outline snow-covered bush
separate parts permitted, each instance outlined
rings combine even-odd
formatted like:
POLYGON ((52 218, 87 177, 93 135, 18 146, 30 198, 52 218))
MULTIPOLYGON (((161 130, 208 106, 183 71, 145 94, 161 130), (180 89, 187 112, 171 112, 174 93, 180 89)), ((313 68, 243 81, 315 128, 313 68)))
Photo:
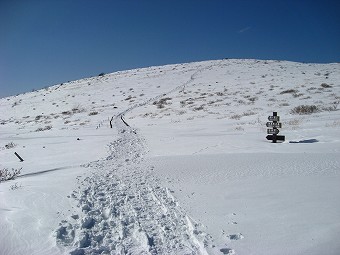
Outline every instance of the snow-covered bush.
POLYGON ((0 169, 0 182, 3 182, 8 180, 12 180, 16 178, 21 172, 22 168, 16 169, 12 168, 10 171, 8 168, 3 168, 5 169, 0 169))

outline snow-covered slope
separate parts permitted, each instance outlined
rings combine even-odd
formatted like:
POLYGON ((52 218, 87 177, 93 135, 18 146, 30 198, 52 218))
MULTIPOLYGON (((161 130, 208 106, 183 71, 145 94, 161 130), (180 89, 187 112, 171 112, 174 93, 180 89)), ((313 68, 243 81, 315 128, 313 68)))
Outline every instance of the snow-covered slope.
POLYGON ((114 73, 57 85, 18 96, 0 99, 0 169, 22 168, 20 176, 14 180, 0 183, 0 254, 256 254, 337 254, 340 248, 336 238, 340 231, 340 187, 340 129, 340 64, 307 64, 278 61, 240 60, 227 59, 221 60, 146 68, 114 73), (281 134, 286 136, 286 142, 274 144, 266 140, 266 121, 273 111, 277 111, 282 123, 281 134), (25 160, 21 163, 13 153, 17 153, 25 160))

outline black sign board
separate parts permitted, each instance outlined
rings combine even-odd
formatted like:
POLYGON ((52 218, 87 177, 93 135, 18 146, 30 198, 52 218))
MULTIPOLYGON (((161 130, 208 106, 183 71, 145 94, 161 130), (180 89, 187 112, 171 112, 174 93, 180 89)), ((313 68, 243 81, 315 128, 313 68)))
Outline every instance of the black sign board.
POLYGON ((268 135, 266 136, 267 140, 274 140, 274 136, 276 137, 276 140, 283 141, 285 141, 285 136, 280 135, 268 135))
POLYGON ((267 129, 267 134, 278 134, 279 132, 280 131, 276 128, 272 128, 274 129, 267 129))
POLYGON ((282 123, 278 122, 267 122, 266 125, 267 127, 271 127, 282 128, 282 123))
POLYGON ((275 116, 268 116, 268 120, 271 121, 275 121, 276 122, 280 120, 280 118, 281 117, 277 116, 273 115, 275 116))

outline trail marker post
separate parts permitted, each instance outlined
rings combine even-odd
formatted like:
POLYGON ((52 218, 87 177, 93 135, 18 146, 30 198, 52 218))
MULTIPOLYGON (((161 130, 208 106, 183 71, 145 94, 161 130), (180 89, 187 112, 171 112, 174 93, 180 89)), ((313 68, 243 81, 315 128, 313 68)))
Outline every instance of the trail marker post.
POLYGON ((276 135, 279 133, 279 129, 277 129, 282 127, 282 123, 278 122, 280 121, 280 117, 277 114, 277 112, 273 112, 273 116, 268 116, 268 120, 272 122, 266 122, 266 127, 270 127, 271 128, 267 129, 267 134, 270 134, 266 136, 267 141, 268 140, 272 140, 273 143, 275 143, 278 141, 285 141, 285 136, 280 135, 276 135))
POLYGON ((18 157, 18 158, 22 163, 24 161, 19 155, 16 151, 14 154, 18 157))
POLYGON ((110 121, 109 119, 110 127, 111 128, 113 128, 112 122, 114 117, 112 117, 110 121))

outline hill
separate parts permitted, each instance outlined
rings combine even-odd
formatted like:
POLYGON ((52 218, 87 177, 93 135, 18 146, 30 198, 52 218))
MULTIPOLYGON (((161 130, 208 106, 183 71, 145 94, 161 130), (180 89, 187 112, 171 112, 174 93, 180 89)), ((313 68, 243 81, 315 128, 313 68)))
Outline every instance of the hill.
POLYGON ((18 96, 0 99, 0 169, 23 169, 15 180, 0 182, 0 241, 2 254, 268 254, 337 254, 339 247, 336 237, 340 232, 339 182, 340 178, 340 115, 339 111, 340 93, 340 64, 308 64, 278 61, 224 59, 220 60, 145 68, 113 73, 61 84, 18 96), (268 117, 277 111, 282 125, 279 135, 285 135, 285 142, 272 143, 266 139, 268 117), (17 153, 25 160, 21 163, 13 152, 17 153))

